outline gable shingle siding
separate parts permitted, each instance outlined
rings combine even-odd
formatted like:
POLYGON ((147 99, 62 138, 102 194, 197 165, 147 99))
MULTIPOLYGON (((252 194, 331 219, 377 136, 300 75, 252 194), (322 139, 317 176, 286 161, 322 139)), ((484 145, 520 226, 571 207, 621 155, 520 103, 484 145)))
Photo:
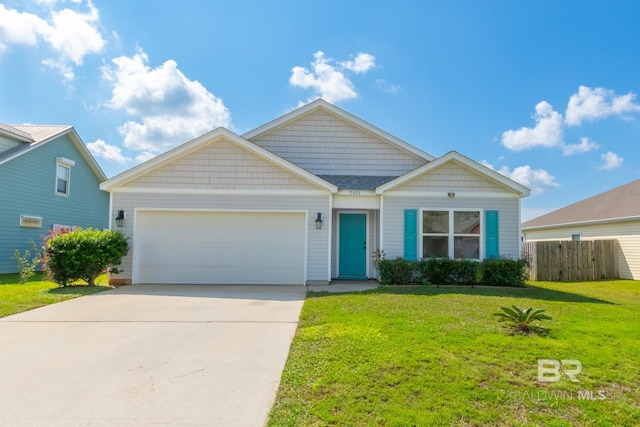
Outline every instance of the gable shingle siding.
POLYGON ((318 110, 250 141, 317 175, 366 175, 399 176, 426 163, 427 162, 325 111, 318 110))

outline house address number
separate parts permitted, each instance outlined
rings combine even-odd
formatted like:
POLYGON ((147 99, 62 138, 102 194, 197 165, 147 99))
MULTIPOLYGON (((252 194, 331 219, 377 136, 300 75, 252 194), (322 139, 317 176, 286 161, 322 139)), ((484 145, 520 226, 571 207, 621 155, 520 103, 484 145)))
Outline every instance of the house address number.
POLYGON ((358 190, 350 190, 349 193, 350 196, 360 196, 361 194, 362 193, 358 190))

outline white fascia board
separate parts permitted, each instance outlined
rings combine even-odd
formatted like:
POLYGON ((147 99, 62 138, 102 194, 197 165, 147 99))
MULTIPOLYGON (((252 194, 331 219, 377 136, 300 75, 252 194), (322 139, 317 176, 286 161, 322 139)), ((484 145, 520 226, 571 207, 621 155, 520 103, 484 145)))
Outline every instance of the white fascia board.
POLYGON ((485 176, 493 181, 518 193, 520 197, 526 197, 530 195, 530 189, 464 156, 454 151, 452 151, 427 164, 417 168, 389 182, 382 185, 376 189, 376 194, 381 194, 414 178, 430 171, 448 162, 453 161, 458 163, 480 174, 485 176))
MULTIPOLYGON (((456 191, 452 200, 459 199, 466 199, 481 198, 485 199, 489 198, 502 199, 520 199, 520 195, 515 193, 504 193, 482 192, 462 192, 456 191)), ((389 190, 384 193, 385 196, 394 197, 411 197, 436 198, 450 198, 447 192, 441 191, 399 191, 389 190)))
POLYGON ((116 187, 110 190, 110 193, 129 193, 152 194, 189 194, 193 195, 197 194, 208 195, 250 195, 295 196, 326 196, 330 194, 330 191, 321 189, 311 190, 282 190, 260 189, 208 189, 188 188, 154 187, 116 187))
POLYGON ((197 149, 201 146, 208 143, 212 143, 220 139, 225 138, 268 160, 301 177, 333 193, 337 192, 338 188, 334 185, 272 153, 260 147, 232 132, 224 128, 220 127, 196 138, 126 171, 100 184, 101 189, 107 191, 111 191, 117 187, 141 176, 197 149))
POLYGON ((323 109, 349 122, 362 129, 395 145, 401 149, 422 159, 428 161, 433 161, 435 157, 365 121, 320 98, 319 98, 307 104, 259 127, 242 135, 243 138, 250 140, 262 135, 311 112, 319 109, 323 109))

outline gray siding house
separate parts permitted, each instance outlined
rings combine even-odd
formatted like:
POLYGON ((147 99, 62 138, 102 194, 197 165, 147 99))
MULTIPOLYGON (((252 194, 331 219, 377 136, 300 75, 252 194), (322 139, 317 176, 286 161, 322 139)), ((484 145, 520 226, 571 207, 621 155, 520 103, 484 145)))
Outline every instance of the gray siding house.
POLYGON ((0 181, 4 190, 0 193, 0 273, 14 273, 18 271, 17 263, 13 256, 16 249, 22 252, 32 249, 30 241, 41 247, 44 239, 52 229, 65 230, 77 227, 107 228, 109 223, 108 212, 109 196, 99 189, 99 184, 107 179, 72 126, 5 125, 0 123, 0 181))
POLYGON ((618 239, 618 268, 622 279, 640 280, 640 179, 586 199, 525 222, 522 226, 525 241, 586 240, 618 239))
POLYGON ((438 159, 325 101, 320 98, 241 136, 221 127, 101 183, 100 188, 110 193, 111 226, 116 228, 115 217, 125 217, 120 229, 129 237, 132 248, 122 264, 123 273, 110 277, 113 283, 325 284, 337 279, 364 280, 376 277, 371 257, 376 249, 383 249, 389 258, 402 257, 409 259, 437 256, 480 260, 489 257, 519 257, 521 198, 529 195, 529 189, 453 151, 438 159))

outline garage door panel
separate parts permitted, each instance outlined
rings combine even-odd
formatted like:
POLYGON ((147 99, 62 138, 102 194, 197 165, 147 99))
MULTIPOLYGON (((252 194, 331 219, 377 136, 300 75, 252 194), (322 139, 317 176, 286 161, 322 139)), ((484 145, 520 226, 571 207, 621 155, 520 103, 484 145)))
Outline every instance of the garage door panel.
POLYGON ((232 284, 304 284, 306 216, 302 213, 259 212, 194 212, 138 211, 137 252, 134 256, 139 283, 209 283, 232 284))

